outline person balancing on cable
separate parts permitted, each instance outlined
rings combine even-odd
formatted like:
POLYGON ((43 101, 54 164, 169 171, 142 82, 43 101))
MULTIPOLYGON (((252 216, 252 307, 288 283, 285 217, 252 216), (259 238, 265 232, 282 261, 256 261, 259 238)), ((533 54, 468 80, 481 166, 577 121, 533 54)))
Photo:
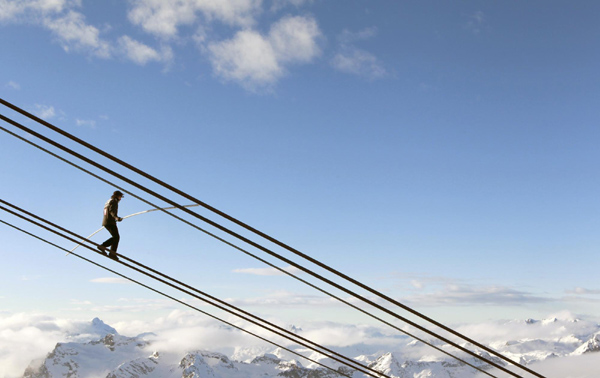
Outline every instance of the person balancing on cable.
POLYGON ((105 256, 107 247, 110 247, 110 251, 108 257, 118 261, 117 252, 118 245, 120 238, 116 222, 120 222, 124 219, 118 216, 118 204, 123 197, 123 193, 117 190, 112 195, 110 199, 106 203, 104 207, 104 214, 102 224, 111 235, 111 237, 97 247, 105 256))

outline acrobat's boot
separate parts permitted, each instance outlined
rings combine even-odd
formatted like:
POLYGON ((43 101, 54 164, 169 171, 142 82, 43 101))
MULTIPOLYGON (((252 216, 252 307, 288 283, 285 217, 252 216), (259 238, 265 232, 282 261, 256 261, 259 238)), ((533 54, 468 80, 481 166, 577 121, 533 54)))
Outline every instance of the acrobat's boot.
POLYGON ((102 245, 98 245, 97 248, 103 255, 107 256, 106 250, 108 249, 106 247, 102 245))
POLYGON ((116 251, 111 248, 109 253, 108 257, 116 261, 119 261, 119 259, 117 255, 116 251))

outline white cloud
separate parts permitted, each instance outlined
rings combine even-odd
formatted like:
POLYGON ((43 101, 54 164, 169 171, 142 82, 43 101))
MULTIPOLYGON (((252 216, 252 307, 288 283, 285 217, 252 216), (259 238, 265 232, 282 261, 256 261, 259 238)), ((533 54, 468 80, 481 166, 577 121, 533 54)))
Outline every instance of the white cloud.
POLYGON ((229 80, 237 81, 250 88, 257 86, 273 84, 283 75, 283 68, 276 58, 273 48, 269 42, 257 32, 247 30, 238 32, 233 39, 217 43, 212 43, 208 46, 211 56, 211 61, 214 70, 217 75, 229 80))
POLYGON ((414 273, 415 274, 395 274, 393 279, 398 281, 394 290, 404 292, 400 301, 413 305, 438 306, 492 305, 497 306, 509 306, 544 303, 557 303, 562 299, 557 296, 541 295, 518 288, 496 284, 478 283, 456 278, 414 273))
POLYGON ((24 314, 18 314, 8 318, 0 319, 0 377, 14 377, 21 376, 32 359, 44 357, 54 346, 58 337, 60 337, 60 333, 47 327, 50 323, 47 317, 41 316, 32 316, 28 320, 24 314))
POLYGON ((566 357, 555 359, 550 359, 537 363, 531 365, 530 368, 542 375, 548 377, 589 378, 600 377, 600 353, 595 353, 587 355, 566 357))
MULTIPOLYGON (((205 349, 213 351, 225 351, 230 355, 234 349, 236 354, 240 347, 254 347, 272 352, 275 348, 229 326, 193 311, 175 310, 165 316, 148 321, 134 320, 108 324, 126 337, 148 332, 156 333, 149 351, 170 352, 180 355, 191 349, 205 349)), ((549 316, 545 321, 503 321, 461 325, 455 329, 503 353, 529 353, 533 355, 551 352, 566 353, 577 348, 571 335, 581 335, 583 342, 598 331, 597 319, 583 320, 567 311, 549 316)), ((20 314, 0 315, 0 377, 19 377, 33 359, 42 358, 53 349, 57 342, 69 341, 84 342, 97 338, 89 320, 84 321, 58 318, 39 314, 20 314)), ((410 340, 398 332, 385 327, 360 324, 345 324, 319 321, 294 324, 298 333, 302 336, 329 347, 334 346, 348 349, 337 349, 342 353, 352 356, 392 350, 404 358, 418 358, 432 353, 431 349, 421 344, 407 345, 410 340)), ((599 352, 574 358, 568 357, 551 358, 540 363, 528 364, 531 368, 547 376, 588 378, 597 377, 600 369, 599 352)), ((227 321, 263 336, 273 339, 273 334, 230 316, 227 321)), ((270 317, 271 322, 289 329, 289 323, 270 317)), ((143 303, 148 301, 143 299, 121 299, 120 302, 143 303)), ((287 346, 291 342, 277 339, 287 346)), ((311 353, 303 348, 301 353, 311 353)))
POLYGON ((304 63, 309 62, 321 53, 316 40, 321 34, 315 19, 306 17, 296 17, 285 17, 280 20, 271 27, 268 38, 272 46, 279 61, 283 62, 304 63))
POLYGON ((13 81, 9 81, 6 85, 6 87, 11 88, 16 90, 20 90, 21 88, 19 84, 13 81))
POLYGON ((78 12, 70 11, 66 15, 59 17, 48 17, 44 19, 44 26, 53 32, 62 46, 64 50, 68 52, 72 50, 88 52, 94 56, 107 59, 111 57, 111 48, 110 44, 99 37, 100 32, 96 27, 86 24, 84 15, 78 12))
MULTIPOLYGON (((267 344, 254 337, 205 316, 199 316, 196 312, 190 311, 174 310, 169 315, 150 322, 135 321, 112 324, 117 330, 126 329, 129 334, 137 334, 150 331, 158 335, 152 346, 153 350, 167 350, 179 353, 192 349, 204 348, 215 352, 222 348, 230 351, 234 348, 238 350, 244 347, 265 347, 271 352, 276 348, 270 344, 267 344)), ((329 346, 344 346, 361 343, 361 349, 365 350, 365 345, 376 344, 390 346, 398 342, 398 335, 394 332, 389 332, 380 328, 366 325, 352 325, 329 322, 319 322, 296 325, 296 332, 316 342, 329 346)), ((234 316, 224 318, 230 323, 267 338, 272 339, 283 345, 291 345, 290 341, 281 338, 255 325, 249 324, 234 316)), ((274 318, 268 318, 270 322, 287 329, 291 328, 290 323, 274 318)), ((310 354, 309 350, 303 348, 303 352, 310 354)))
POLYGON ((594 322, 575 322, 578 317, 570 312, 565 311, 558 313, 549 315, 546 321, 528 319, 505 321, 493 321, 461 325, 456 328, 457 331, 467 335, 473 335, 479 342, 486 343, 491 343, 495 341, 502 340, 536 339, 543 338, 554 338, 558 339, 568 336, 573 332, 580 333, 594 333, 594 322), (565 322, 570 323, 570 329, 564 328, 565 322), (555 322, 554 319, 559 320, 555 322))
POLYGON ((331 65, 337 70, 344 73, 360 76, 372 80, 379 79, 388 76, 388 72, 378 58, 371 53, 365 50, 357 48, 354 43, 360 41, 364 41, 374 37, 377 33, 377 28, 373 27, 356 32, 352 32, 348 30, 344 30, 338 37, 339 43, 338 51, 330 61, 331 65))
POLYGON ((411 285, 417 289, 421 289, 425 286, 424 285, 421 281, 415 280, 411 280, 411 285))
POLYGON ((308 324, 302 326, 302 336, 324 345, 341 347, 359 344, 370 345, 397 347, 399 339, 407 340, 396 331, 391 331, 378 327, 370 326, 366 325, 342 324, 330 322, 324 322, 320 323, 308 324))
POLYGON ((570 303, 594 304, 600 303, 600 299, 581 296, 568 295, 560 298, 561 302, 570 303))
POLYGON ((263 307, 268 306, 274 306, 278 307, 285 306, 293 306, 297 307, 310 306, 336 306, 340 305, 340 302, 327 296, 311 295, 301 294, 284 291, 278 291, 262 297, 246 298, 227 298, 226 301, 235 306, 243 308, 245 306, 259 306, 263 307))
POLYGON ((177 36, 177 29, 179 25, 188 25, 194 23, 196 19, 194 1, 188 0, 167 1, 157 0, 138 0, 133 2, 134 6, 128 13, 129 20, 135 25, 139 25, 147 32, 159 37, 166 38, 172 38, 177 36))
MULTIPOLYGON (((245 268, 241 269, 236 269, 232 272, 238 273, 242 273, 256 275, 264 276, 285 275, 282 272, 274 268, 245 268)), ((296 274, 301 272, 299 269, 292 266, 288 266, 281 269, 293 274, 296 274)))
POLYGON ((77 126, 83 126, 87 127, 92 128, 92 129, 96 127, 96 121, 92 120, 88 120, 76 119, 75 121, 77 126))
POLYGON ((178 34, 178 28, 183 25, 193 25, 197 19, 196 13, 201 13, 208 22, 216 20, 232 26, 249 27, 255 23, 254 17, 260 10, 261 0, 177 0, 173 1, 153 0, 133 0, 133 5, 128 14, 129 20, 135 25, 141 26, 143 30, 158 37, 165 39, 177 38, 178 34))
POLYGON ((316 40, 321 34, 316 22, 313 18, 297 16, 299 17, 285 17, 272 26, 268 35, 264 36, 255 31, 249 30, 239 31, 232 39, 207 45, 215 74, 229 80, 236 81, 247 89, 252 90, 271 86, 285 74, 287 64, 300 63, 308 63, 321 53, 316 40))
POLYGON ((81 300, 72 299, 70 303, 74 305, 92 305, 92 302, 90 301, 85 300, 81 301, 81 300))
MULTIPOLYGON (((226 80, 237 82, 249 90, 269 89, 286 74, 291 65, 309 63, 321 53, 317 41, 322 34, 314 18, 286 16, 274 24, 267 34, 255 30, 257 17, 263 10, 263 0, 130 0, 127 12, 129 22, 159 39, 160 48, 153 47, 143 40, 126 35, 113 39, 105 37, 111 29, 110 24, 102 29, 88 23, 84 14, 81 0, 0 0, 0 21, 19 23, 41 26, 51 33, 55 41, 67 52, 75 52, 102 59, 120 57, 139 65, 145 65, 151 62, 160 62, 169 67, 174 60, 173 41, 183 45, 189 38, 200 45, 201 52, 207 54, 215 75, 226 80), (214 23, 220 23, 233 29, 232 36, 219 41, 214 38, 214 23)), ((312 0, 286 0, 285 5, 300 6, 312 0)))
MULTIPOLYGON (((21 3, 5 0, 0 0, 0 20, 5 19, 16 22, 36 24, 50 31, 59 45, 67 52, 78 52, 88 54, 94 57, 106 59, 119 55, 139 65, 143 65, 152 61, 162 62, 167 64, 173 60, 173 52, 170 46, 164 45, 158 50, 128 36, 122 36, 113 42, 101 37, 101 31, 96 27, 87 23, 85 15, 77 10, 81 5, 80 0, 29 0, 21 3)), ((189 9, 182 9, 180 18, 193 17, 193 12, 190 13, 189 9)), ((164 6, 169 10, 179 3, 160 2, 158 7, 164 6)), ((148 28, 153 24, 148 21, 148 28)), ((105 29, 110 30, 109 24, 105 29)))
POLYGON ((583 320, 568 311, 564 311, 559 313, 550 315, 545 320, 526 320, 478 323, 460 326, 456 330, 461 333, 469 335, 481 343, 490 345, 494 349, 508 356, 514 353, 522 353, 529 357, 554 353, 562 356, 557 358, 549 358, 541 362, 527 363, 528 367, 541 374, 548 377, 592 378, 600 376, 600 353, 591 353, 581 356, 567 356, 570 352, 599 331, 597 320, 583 320))
POLYGON ((0 0, 0 21, 8 21, 14 19, 18 15, 23 12, 23 8, 21 4, 16 1, 4 0, 0 0))
MULTIPOLYGON (((60 319, 42 314, 18 313, 0 316, 0 377, 21 377, 26 368, 33 359, 43 358, 53 349, 57 342, 65 341, 67 334, 73 335, 78 334, 82 337, 95 337, 90 334, 91 321, 85 321, 60 319)), ((77 337, 71 337, 71 341, 78 341, 77 337)))
POLYGON ((0 21, 19 21, 21 17, 26 17, 28 12, 37 14, 38 15, 47 15, 62 12, 65 8, 80 6, 82 1, 78 0, 0 0, 0 21))
POLYGON ((404 298, 405 301, 422 305, 434 306, 463 305, 477 304, 482 305, 514 305, 551 302, 556 299, 539 296, 523 291, 501 286, 492 286, 478 287, 467 285, 450 284, 442 289, 435 292, 422 294, 404 298))
POLYGON ((197 8, 209 19, 214 19, 232 26, 247 27, 254 25, 255 21, 255 16, 259 14, 261 10, 262 0, 196 0, 197 8))
MULTIPOLYGON (((230 351, 234 348, 249 347, 267 344, 252 336, 238 330, 231 326, 193 311, 174 310, 166 316, 149 322, 138 321, 128 322, 121 322, 113 325, 117 330, 126 329, 129 334, 137 334, 150 331, 158 335, 151 346, 153 350, 169 351, 178 354, 182 354, 192 349, 205 349, 215 351, 226 349, 230 351)), ((224 320, 232 324, 268 338, 274 338, 273 334, 257 326, 249 324, 233 316, 229 317, 225 316, 224 320)), ((285 326, 275 319, 269 319, 274 323, 285 326)))
POLYGON ((346 73, 365 77, 372 80, 381 78, 386 76, 387 72, 377 58, 372 54, 366 51, 353 47, 345 47, 333 57, 331 63, 333 67, 339 71, 346 73))
POLYGON ((0 0, 0 21, 20 23, 27 23, 42 26, 51 32, 66 52, 77 51, 88 53, 95 57, 104 58, 111 58, 111 48, 110 43, 100 38, 100 31, 95 27, 86 23, 85 16, 74 9, 81 8, 81 0, 0 0))
POLYGON ((172 59, 172 50, 168 47, 166 47, 160 52, 138 41, 134 40, 128 36, 123 36, 119 38, 118 43, 125 57, 139 65, 144 65, 151 61, 159 61, 167 62, 172 59))
POLYGON ((105 277, 103 278, 98 278, 90 280, 90 282, 98 283, 119 284, 128 284, 132 283, 130 281, 123 278, 117 277, 105 277))
POLYGON ((52 118, 56 116, 56 112, 53 106, 51 106, 36 104, 34 113, 40 118, 47 120, 52 118))
POLYGON ((595 290, 578 287, 577 287, 573 290, 571 290, 565 291, 570 294, 591 295, 596 295, 600 294, 600 290, 595 290))

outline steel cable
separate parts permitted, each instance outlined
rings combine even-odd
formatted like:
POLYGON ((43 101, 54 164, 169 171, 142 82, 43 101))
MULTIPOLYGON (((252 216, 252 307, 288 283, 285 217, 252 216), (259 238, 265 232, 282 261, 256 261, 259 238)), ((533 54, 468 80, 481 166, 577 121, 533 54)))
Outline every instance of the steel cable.
MULTIPOLYGON (((90 175, 95 178, 119 189, 137 199, 155 207, 155 210, 160 210, 176 219, 189 225, 224 243, 261 262, 321 292, 358 311, 366 315, 387 325, 392 328, 413 338, 418 341, 471 367, 487 375, 491 374, 450 353, 438 347, 423 339, 418 337, 375 315, 366 311, 347 301, 273 264, 221 238, 171 213, 165 208, 160 208, 156 205, 113 183, 66 159, 26 139, 0 126, 0 130, 5 132, 60 160, 90 175)), ((86 240, 90 238, 89 235, 86 240)))
MULTIPOLYGON (((306 343, 310 344, 314 347, 321 348, 327 352, 340 358, 347 362, 338 361, 358 370, 363 369, 370 370, 371 373, 361 370, 363 373, 368 374, 374 377, 378 377, 382 376, 386 378, 392 378, 380 372, 363 365, 356 361, 292 332, 273 323, 217 298, 207 293, 193 287, 163 273, 134 260, 120 253, 119 256, 130 262, 151 272, 199 294, 209 298, 213 301, 230 308, 256 320, 264 323, 282 332, 299 339, 306 343)), ((73 236, 79 240, 83 237, 62 227, 25 210, 5 201, 0 198, 0 202, 13 208, 29 216, 39 220, 73 236)), ((97 248, 99 244, 91 241, 86 238, 83 242, 87 242, 97 248)), ((141 270, 125 264, 124 265, 143 273, 141 270)), ((321 353, 323 352, 314 349, 305 344, 300 344, 321 353)), ((84 245, 86 247, 96 252, 94 249, 84 245)), ((192 295, 198 299, 202 299, 194 295, 192 295)), ((0 209, 7 210, 0 206, 0 209)), ((279 333, 276 334, 283 336, 279 333)))
MULTIPOLYGON (((13 110, 64 136, 109 159, 189 200, 194 202, 236 224, 291 252, 336 275, 407 311, 484 350, 540 378, 545 378, 538 373, 486 346, 456 331, 415 310, 372 288, 323 263, 276 239, 221 211, 178 189, 96 147, 51 124, 5 100, 0 98, 0 103, 13 110)), ((223 227, 219 226, 218 228, 240 239, 241 235, 237 236, 233 233, 223 227)), ((242 240, 256 247, 253 243, 242 237, 242 240)), ((272 254, 263 248, 258 248, 265 252, 272 254)), ((216 227, 211 220, 210 224, 216 227)))
MULTIPOLYGON (((120 257, 134 264, 150 271, 209 298, 214 301, 231 308, 266 324, 288 334, 311 344, 313 347, 307 345, 297 340, 293 340, 288 336, 268 328, 236 313, 226 309, 177 286, 171 284, 144 271, 120 261, 121 264, 127 267, 183 292, 184 293, 203 301, 261 327, 289 340, 311 349, 347 366, 373 377, 381 377, 392 378, 385 374, 373 369, 325 347, 261 318, 206 293, 158 271, 134 260, 124 255, 119 254, 120 257), (314 349, 314 347, 320 348, 341 358, 349 362, 342 361, 323 352, 324 351, 314 349), (365 369, 369 370, 373 373, 363 370, 365 369)), ((34 218, 42 221, 56 228, 73 236, 78 239, 82 239, 83 237, 49 221, 5 201, 0 199, 1 202, 18 210, 34 218)), ((75 240, 17 214, 12 211, 0 206, 0 209, 19 217, 71 241, 75 242, 75 240)), ((477 367, 430 344, 427 344, 437 350, 448 355, 469 366, 491 377, 495 376, 477 367)), ((86 245, 82 245, 86 248, 96 253, 101 253, 86 245)), ((88 240, 85 241, 97 247, 98 244, 88 240)), ((420 341, 423 341, 412 335, 408 335, 420 341)))
MULTIPOLYGON (((160 278, 133 266, 121 261, 116 261, 121 265, 145 275, 155 280, 182 292, 190 296, 202 301, 260 327, 286 339, 315 351, 353 369, 375 378, 383 377, 392 378, 373 369, 366 368, 357 362, 344 356, 343 357, 351 362, 347 362, 323 352, 323 351, 310 346, 289 336, 268 327, 258 322, 212 302, 191 292, 160 278), (370 372, 364 369, 372 370, 374 372, 370 372)), ((1 206, 0 209, 64 238, 71 241, 77 240, 56 231, 1 206)), ((329 367, 314 360, 307 358, 311 361, 338 373, 335 369, 329 367)), ((280 345, 271 343, 304 358, 304 356, 280 345)), ((103 256, 103 254, 86 245, 84 247, 103 256)), ((318 347, 324 350, 328 349, 316 343, 312 343, 318 347)), ((255 317, 266 324, 271 324, 271 323, 257 317, 255 317)), ((292 332, 285 330, 295 337, 302 338, 298 335, 292 333, 292 332)), ((127 258, 127 260, 138 264, 131 259, 127 258)), ((235 306, 228 305, 231 307, 237 309, 235 306)), ((210 295, 205 295, 212 298, 210 295)), ((120 256, 125 258, 122 254, 120 256)))
MULTIPOLYGON (((279 259, 311 275, 328 284, 353 296, 358 299, 407 323, 418 329, 435 337, 474 357, 485 361, 491 365, 513 376, 518 377, 515 373, 465 348, 454 342, 431 331, 360 295, 347 288, 336 283, 278 254, 255 242, 224 227, 217 223, 190 210, 163 196, 84 156, 30 129, 23 125, 0 114, 0 119, 34 136, 112 175, 162 200, 211 225, 216 228, 229 234, 265 252, 270 255, 279 259)), ((441 325, 441 328, 457 336, 458 336, 489 353, 499 357, 539 377, 544 378, 544 377, 497 352, 453 330, 446 326, 441 325)), ((419 315, 422 319, 424 315, 410 308, 410 312, 419 315)), ((440 326, 435 320, 432 324, 440 326)))
MULTIPOLYGON (((202 310, 183 301, 175 298, 167 294, 142 283, 127 276, 84 257, 76 253, 70 253, 72 255, 121 277, 174 301, 190 308, 234 328, 251 335, 257 338, 282 349, 334 372, 337 374, 351 378, 353 378, 332 368, 292 350, 254 333, 243 328, 202 310)), ((0 223, 4 224, 28 235, 57 248, 64 251, 68 251, 67 249, 60 246, 22 229, 0 219, 0 223)))

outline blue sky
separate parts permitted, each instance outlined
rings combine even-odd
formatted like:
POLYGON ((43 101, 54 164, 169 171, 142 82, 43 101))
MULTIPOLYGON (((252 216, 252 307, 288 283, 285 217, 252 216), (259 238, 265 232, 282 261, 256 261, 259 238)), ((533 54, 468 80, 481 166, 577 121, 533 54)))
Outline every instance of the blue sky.
MULTIPOLYGON (((597 174, 599 57, 596 2, 530 1, 393 2, 302 0, 154 1, 0 0, 0 93, 1 97, 322 261, 446 323, 505 318, 539 317, 562 310, 597 317, 600 291, 597 281, 599 182, 597 174)), ((162 214, 151 213, 121 223, 121 252, 243 307, 290 322, 330 320, 358 323, 370 321, 327 301, 321 295, 285 277, 268 275, 259 263, 162 214)), ((180 307, 136 286, 110 282, 110 275, 5 227, 1 226, 0 309, 5 314, 37 312, 74 318, 99 317, 108 322, 160 317, 180 307)), ((102 207, 114 189, 38 151, 5 133, 0 134, 1 197, 86 236, 100 227, 102 207)), ((119 207, 122 216, 148 209, 147 205, 127 195, 119 207)), ((38 129, 42 129, 4 108, 1 113, 38 129)), ((0 218, 36 231, 5 213, 0 218)), ((81 251, 112 268, 118 265, 81 251)), ((109 235, 105 230, 93 240, 102 241, 109 235)), ((61 240, 41 232, 49 240, 61 240)))

